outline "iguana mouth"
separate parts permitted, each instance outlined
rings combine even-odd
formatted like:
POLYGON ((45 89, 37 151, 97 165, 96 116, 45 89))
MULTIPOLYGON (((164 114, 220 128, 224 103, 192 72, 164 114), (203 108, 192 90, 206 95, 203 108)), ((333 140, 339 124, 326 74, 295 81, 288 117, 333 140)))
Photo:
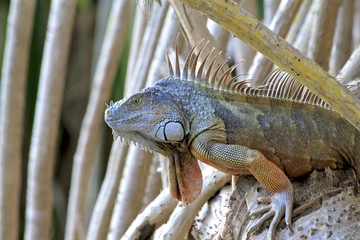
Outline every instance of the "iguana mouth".
POLYGON ((193 157, 191 153, 187 152, 180 152, 177 150, 172 150, 169 156, 169 181, 170 195, 179 201, 181 201, 186 205, 188 205, 194 201, 199 195, 201 191, 202 187, 202 175, 201 170, 198 163, 198 160, 193 157))
POLYGON ((147 151, 151 153, 159 153, 163 155, 166 155, 165 147, 152 141, 147 140, 144 136, 137 132, 132 131, 126 132, 121 132, 114 130, 112 131, 114 139, 114 140, 118 138, 125 144, 130 145, 130 142, 131 143, 143 150, 147 151))

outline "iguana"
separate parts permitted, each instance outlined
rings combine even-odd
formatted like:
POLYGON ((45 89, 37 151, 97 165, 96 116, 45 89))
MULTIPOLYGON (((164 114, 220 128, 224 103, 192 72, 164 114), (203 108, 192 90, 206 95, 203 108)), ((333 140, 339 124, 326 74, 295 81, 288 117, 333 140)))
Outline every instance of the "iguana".
POLYGON ((270 204, 250 214, 254 215, 263 214, 255 223, 247 228, 247 232, 252 232, 273 216, 268 233, 268 238, 273 238, 277 226, 284 214, 286 224, 291 228, 291 222, 293 199, 293 189, 289 179, 307 175, 314 169, 353 167, 359 181, 360 175, 360 133, 320 98, 314 94, 288 74, 280 70, 275 70, 264 81, 263 85, 256 87, 252 86, 245 80, 240 81, 231 76, 236 64, 221 74, 226 59, 214 69, 216 57, 211 57, 213 50, 208 52, 200 62, 199 57, 207 43, 199 42, 190 52, 186 58, 183 69, 180 69, 179 56, 177 48, 174 69, 168 55, 170 75, 155 83, 155 85, 118 102, 110 104, 105 113, 105 121, 112 129, 114 135, 132 142, 150 151, 159 153, 169 158, 169 177, 170 195, 187 205, 195 200, 201 191, 202 185, 202 176, 197 159, 222 171, 234 175, 251 174, 267 189, 272 193, 270 204), (204 71, 205 63, 210 63, 208 70, 204 71), (195 51, 196 47, 200 48, 196 55, 195 51))

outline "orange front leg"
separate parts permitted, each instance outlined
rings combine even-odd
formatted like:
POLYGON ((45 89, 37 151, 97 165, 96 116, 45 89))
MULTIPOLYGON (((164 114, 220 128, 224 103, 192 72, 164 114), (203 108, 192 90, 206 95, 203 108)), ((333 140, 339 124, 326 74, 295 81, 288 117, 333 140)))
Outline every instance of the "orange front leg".
POLYGON ((251 225, 247 227, 246 231, 249 233, 253 232, 257 229, 267 220, 273 217, 272 221, 269 228, 268 235, 268 239, 273 239, 275 234, 276 228, 285 213, 285 221, 287 225, 290 229, 292 228, 291 219, 292 215, 293 199, 293 189, 291 184, 284 172, 280 169, 273 163, 266 159, 264 155, 259 152, 259 156, 252 163, 249 170, 264 187, 273 193, 270 199, 270 204, 267 206, 255 211, 250 213, 251 216, 263 214, 260 218, 251 225))
POLYGON ((274 236, 276 228, 281 219, 285 215, 285 222, 291 229, 291 220, 293 200, 293 189, 289 180, 283 171, 277 166, 266 158, 261 152, 239 145, 231 145, 224 143, 220 143, 215 140, 208 140, 211 139, 210 133, 203 133, 194 139, 191 145, 191 153, 200 160, 222 171, 235 175, 246 173, 250 173, 267 189, 273 193, 270 199, 271 203, 267 206, 251 213, 253 215, 264 213, 256 222, 247 228, 247 232, 250 233, 254 231, 259 227, 267 220, 273 217, 268 233, 268 238, 272 239, 274 236))

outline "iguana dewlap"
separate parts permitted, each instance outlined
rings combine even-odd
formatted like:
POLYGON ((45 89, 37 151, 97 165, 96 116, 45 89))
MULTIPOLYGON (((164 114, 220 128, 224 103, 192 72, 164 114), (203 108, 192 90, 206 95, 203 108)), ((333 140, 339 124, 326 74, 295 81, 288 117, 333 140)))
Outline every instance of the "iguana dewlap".
POLYGON ((213 60, 210 69, 204 74, 202 73, 205 63, 209 59, 210 53, 206 55, 199 67, 197 62, 205 43, 197 55, 192 48, 187 58, 184 68, 180 72, 178 53, 174 70, 169 60, 170 76, 159 81, 153 86, 109 106, 105 113, 105 121, 113 130, 114 135, 137 143, 148 150, 162 154, 169 158, 169 170, 170 192, 173 197, 188 204, 195 200, 201 191, 202 177, 197 159, 231 175, 252 174, 266 188, 273 193, 270 205, 254 213, 265 213, 255 224, 249 227, 247 231, 252 231, 258 227, 266 220, 273 216, 268 236, 272 238, 277 225, 284 214, 286 223, 291 224, 293 192, 289 178, 303 176, 310 173, 313 169, 323 169, 327 167, 334 169, 349 166, 354 168, 359 180, 360 174, 360 132, 321 100, 288 74, 278 70, 269 75, 262 87, 252 87, 245 81, 238 81, 230 76, 235 67, 219 75, 225 61, 212 72, 213 60))

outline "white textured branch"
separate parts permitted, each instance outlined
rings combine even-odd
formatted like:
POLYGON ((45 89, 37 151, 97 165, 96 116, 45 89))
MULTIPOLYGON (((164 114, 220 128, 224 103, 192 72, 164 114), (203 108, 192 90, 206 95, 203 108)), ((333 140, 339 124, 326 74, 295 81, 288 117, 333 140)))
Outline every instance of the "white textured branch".
MULTIPOLYGON (((207 18, 190 8, 185 7, 183 4, 178 1, 174 0, 169 0, 169 1, 175 12, 177 16, 179 24, 181 27, 184 37, 192 48, 200 39, 205 39, 209 41, 209 42, 203 52, 209 52, 212 48, 216 48, 218 53, 221 50, 223 50, 220 57, 217 59, 216 63, 219 63, 226 58, 225 54, 226 52, 227 42, 224 44, 218 44, 213 36, 212 36, 207 27, 207 18), (219 49, 219 46, 223 48, 224 49, 219 49)), ((199 59, 201 61, 205 55, 203 53, 199 59)), ((227 65, 224 65, 223 71, 227 69, 227 65)), ((207 63, 204 68, 207 69, 208 65, 207 63)))
MULTIPOLYGON (((231 47, 227 48, 232 50, 228 51, 228 55, 232 57, 235 61, 239 61, 242 59, 246 60, 236 68, 236 74, 243 74, 248 73, 248 71, 251 66, 253 59, 256 54, 256 51, 248 45, 239 39, 234 37, 233 36, 230 40, 230 46, 231 47)), ((256 1, 250 0, 239 0, 239 7, 249 12, 253 15, 258 17, 257 6, 257 5, 256 1)))
MULTIPOLYGON (((269 27, 273 31, 282 37, 285 37, 302 2, 301 0, 283 0, 280 4, 276 13, 269 27)), ((273 63, 261 53, 257 53, 254 58, 253 63, 249 70, 249 77, 254 81, 255 85, 261 83, 266 76, 270 73, 273 63)))
POLYGON ((161 74, 161 70, 165 63, 167 67, 165 56, 166 51, 169 47, 174 45, 175 39, 179 30, 178 25, 175 14, 172 8, 169 8, 164 22, 164 26, 162 27, 160 36, 157 42, 155 52, 151 62, 149 71, 146 83, 146 86, 152 86, 156 81, 160 80, 161 74))
POLYGON ((153 155, 151 160, 151 164, 146 184, 146 187, 142 203, 142 208, 145 208, 149 204, 160 194, 163 189, 161 178, 161 174, 159 171, 159 166, 160 164, 157 157, 153 155))
POLYGON ((107 234, 111 219, 113 209, 120 183, 123 170, 125 163, 126 156, 128 148, 118 139, 114 141, 112 147, 108 164, 105 177, 100 190, 91 218, 87 235, 87 240, 105 239, 107 234))
POLYGON ((351 81, 360 76, 360 44, 355 51, 352 54, 348 60, 338 74, 337 77, 341 83, 345 84, 351 81))
POLYGON ((314 17, 315 19, 316 12, 317 2, 311 0, 311 4, 309 8, 309 11, 304 13, 306 14, 304 22, 301 27, 298 34, 293 38, 296 38, 292 40, 293 46, 299 50, 303 53, 307 53, 309 45, 309 40, 311 33, 313 22, 314 17))
POLYGON ((67 214, 67 218, 65 238, 69 240, 78 239, 85 235, 86 231, 86 221, 85 216, 86 198, 88 190, 90 174, 92 169, 97 140, 99 135, 105 107, 104 103, 108 100, 110 96, 119 58, 125 42, 125 33, 128 26, 129 15, 131 11, 131 0, 125 0, 123 1, 114 1, 109 18, 105 35, 95 72, 93 82, 92 89, 85 115, 83 120, 76 152, 74 158, 74 163, 72 173, 71 186, 67 214))
POLYGON ((160 35, 162 27, 164 23, 165 17, 169 7, 169 3, 165 2, 162 7, 158 6, 158 4, 154 5, 154 12, 159 8, 160 8, 157 12, 151 15, 151 18, 148 23, 143 36, 139 52, 134 65, 132 72, 133 73, 130 77, 126 79, 125 86, 125 96, 127 97, 135 92, 140 90, 145 87, 150 67, 155 51, 160 35))
POLYGON ((286 39, 289 43, 294 44, 295 41, 298 36, 300 31, 304 25, 306 18, 308 15, 310 8, 311 4, 312 6, 313 1, 309 0, 304 0, 306 1, 303 1, 300 8, 297 13, 289 31, 286 37, 286 39))
POLYGON ((208 19, 207 22, 207 27, 209 30, 209 31, 215 40, 216 44, 218 50, 220 50, 225 53, 227 52, 227 48, 229 41, 230 37, 230 33, 226 30, 220 25, 210 19, 208 19))
MULTIPOLYGON (((151 163, 152 155, 148 152, 146 152, 131 145, 126 161, 122 181, 122 182, 119 188, 119 192, 110 225, 110 229, 107 238, 110 239, 119 239, 124 233, 133 220, 141 210, 144 195, 146 187, 146 183, 151 163)), ((157 4, 153 6, 155 12, 158 8, 158 14, 152 14, 144 34, 142 41, 141 48, 139 51, 137 61, 134 66, 133 74, 127 77, 125 97, 140 90, 145 86, 148 75, 151 62, 158 42, 165 17, 169 7, 167 2, 164 2, 162 7, 160 8, 157 4)))
POLYGON ((128 229, 122 238, 123 240, 132 239, 148 238, 153 232, 155 230, 164 223, 166 222, 174 209, 178 203, 178 202, 169 195, 169 189, 167 188, 162 191, 155 200, 146 207, 142 213, 138 215, 134 221, 128 229))
POLYGON ((231 175, 230 175, 214 170, 212 174, 207 175, 204 179, 203 189, 201 193, 195 201, 190 205, 185 207, 181 204, 179 204, 172 214, 166 226, 162 231, 163 237, 158 239, 185 239, 192 225, 193 220, 198 212, 205 203, 207 201, 220 189, 227 183, 231 180, 231 175))
POLYGON ((271 23, 279 5, 281 0, 264 0, 263 3, 264 3, 263 12, 264 18, 263 16, 263 21, 264 25, 269 26, 271 23))
POLYGON ((136 63, 139 62, 139 52, 141 48, 142 41, 146 27, 147 23, 147 19, 140 8, 136 7, 132 32, 130 51, 129 51, 127 68, 126 75, 125 86, 124 90, 125 96, 128 92, 129 94, 133 92, 133 86, 135 83, 135 81, 130 81, 130 78, 134 77, 135 72, 139 70, 140 68, 139 63, 137 66, 136 63))
POLYGON ((355 0, 354 6, 354 10, 353 17, 354 15, 353 24, 353 40, 352 45, 354 50, 360 43, 360 0, 355 0))
POLYGON ((44 51, 42 61, 39 86, 31 142, 29 157, 27 188, 27 199, 25 234, 25 239, 50 239, 50 231, 52 226, 53 190, 53 166, 55 159, 56 147, 60 118, 60 116, 68 57, 75 12, 76 1, 59 0, 51 2, 49 21, 46 35, 44 51))
POLYGON ((110 228, 107 237, 110 240, 117 240, 124 234, 131 223, 134 220, 141 210, 144 195, 146 187, 146 183, 151 163, 152 155, 151 153, 143 151, 132 145, 129 147, 129 151, 126 160, 121 184, 118 193, 116 202, 110 224, 110 228))
POLYGON ((327 0, 320 0, 316 2, 317 10, 316 8, 317 13, 315 17, 310 38, 308 53, 307 55, 320 65, 324 70, 328 70, 329 60, 334 35, 336 19, 341 0, 335 0, 331 1, 327 0))
POLYGON ((33 18, 35 7, 35 0, 23 1, 19 0, 11 1, 9 12, 3 66, 1 76, 1 94, 0 107, 1 111, 0 118, 0 210, 0 239, 7 239, 14 240, 19 238, 19 214, 21 170, 23 127, 24 111, 26 91, 26 77, 28 66, 28 57, 31 35, 33 24, 33 18))
POLYGON ((333 45, 329 65, 329 73, 335 76, 348 59, 351 53, 352 47, 352 36, 353 14, 354 0, 347 0, 342 2, 337 19, 333 45))

